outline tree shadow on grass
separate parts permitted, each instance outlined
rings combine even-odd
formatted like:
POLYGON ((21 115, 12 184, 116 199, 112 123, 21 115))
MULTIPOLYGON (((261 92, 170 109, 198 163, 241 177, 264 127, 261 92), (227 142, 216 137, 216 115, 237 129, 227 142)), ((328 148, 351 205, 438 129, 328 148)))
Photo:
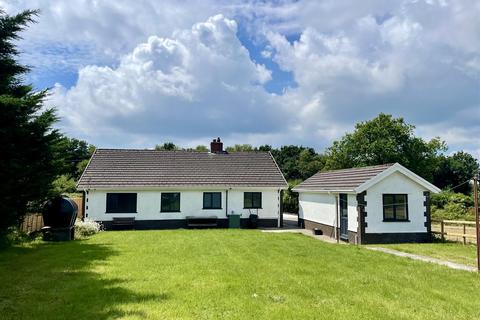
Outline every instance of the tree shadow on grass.
POLYGON ((119 254, 110 245, 89 243, 88 241, 74 241, 66 243, 41 243, 27 247, 14 247, 0 253, 0 319, 105 319, 125 317, 145 318, 146 314, 138 308, 138 304, 151 302, 160 303, 168 299, 168 295, 164 293, 146 294, 135 292, 125 287, 129 279, 123 279, 99 272, 107 262, 108 258, 119 254))

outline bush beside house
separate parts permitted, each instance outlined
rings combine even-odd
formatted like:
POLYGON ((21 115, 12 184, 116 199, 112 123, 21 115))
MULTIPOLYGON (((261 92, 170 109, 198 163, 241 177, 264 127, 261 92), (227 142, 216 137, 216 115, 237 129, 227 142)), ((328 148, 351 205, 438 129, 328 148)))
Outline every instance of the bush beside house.
POLYGON ((86 218, 83 221, 78 219, 76 220, 75 227, 75 238, 77 239, 81 239, 86 238, 95 234, 96 234, 104 229, 103 228, 102 224, 90 219, 86 218))
POLYGON ((473 195, 466 195, 461 193, 457 193, 446 191, 440 192, 442 193, 432 195, 432 208, 431 206, 432 214, 432 219, 441 220, 475 220, 475 217, 473 207, 474 202, 473 199, 473 195))

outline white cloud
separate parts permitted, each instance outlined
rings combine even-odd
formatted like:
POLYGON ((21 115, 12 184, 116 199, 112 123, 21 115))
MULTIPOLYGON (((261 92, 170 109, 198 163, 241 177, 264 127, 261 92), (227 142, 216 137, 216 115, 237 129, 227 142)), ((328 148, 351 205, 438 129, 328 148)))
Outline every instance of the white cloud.
POLYGON ((343 7, 343 2, 308 4, 308 12, 294 5, 300 16, 296 24, 291 23, 292 30, 301 30, 297 41, 288 41, 284 24, 277 29, 273 27, 263 32, 269 44, 273 49, 272 57, 282 68, 294 74, 298 87, 289 91, 285 98, 292 97, 304 111, 318 110, 316 117, 305 117, 317 120, 315 125, 305 121, 297 126, 297 130, 303 130, 325 136, 324 123, 338 127, 337 133, 347 126, 351 129, 353 123, 373 117, 381 111, 405 117, 408 122, 414 123, 423 128, 429 125, 432 130, 418 130, 426 137, 431 137, 434 131, 455 149, 466 147, 473 151, 480 147, 480 143, 464 132, 471 130, 478 131, 480 118, 479 112, 469 112, 470 119, 462 115, 474 106, 480 110, 478 103, 478 75, 475 62, 480 52, 475 43, 479 40, 471 38, 480 30, 479 19, 473 19, 470 9, 479 9, 477 4, 471 5, 445 2, 417 3, 406 1, 389 7, 380 18, 377 10, 371 8, 365 16, 364 8, 352 7, 348 14, 350 20, 343 19, 341 15, 330 19, 310 20, 310 11, 322 16, 322 11, 331 13, 343 7))
POLYGON ((250 60, 248 52, 241 44, 236 36, 237 26, 234 21, 217 14, 203 23, 195 23, 191 29, 175 32, 172 38, 149 37, 147 42, 140 44, 129 54, 122 58, 117 68, 89 66, 80 69, 78 83, 69 90, 57 85, 52 103, 59 105, 64 122, 65 131, 72 127, 75 131, 81 130, 84 135, 91 138, 101 135, 105 138, 120 135, 125 137, 125 143, 129 145, 134 144, 135 138, 129 141, 129 137, 139 135, 151 136, 152 141, 176 131, 179 138, 197 135, 223 135, 241 133, 259 133, 279 130, 281 126, 279 119, 285 112, 274 102, 278 98, 268 93, 259 85, 270 79, 271 73, 262 65, 256 64, 250 60))
POLYGON ((422 28, 421 23, 411 21, 407 18, 408 19, 402 19, 395 17, 386 21, 380 31, 382 36, 383 41, 389 42, 394 46, 407 46, 411 44, 415 39, 417 35, 421 32, 422 28))
POLYGON ((302 34, 299 40, 291 44, 282 36, 277 34, 268 36, 276 50, 274 58, 283 69, 293 72, 295 79, 299 85, 298 89, 305 96, 315 95, 319 92, 328 93, 332 97, 337 94, 354 94, 359 92, 368 95, 384 94, 401 90, 405 83, 406 73, 415 60, 407 61, 393 53, 386 52, 381 56, 377 58, 369 54, 365 54, 362 47, 356 43, 356 39, 341 35, 326 35, 308 27, 302 34))
POLYGON ((100 145, 144 147, 169 139, 180 143, 205 142, 217 135, 231 139, 227 143, 281 144, 294 143, 314 146, 321 149, 352 128, 355 122, 369 119, 383 112, 405 117, 407 121, 418 125, 418 132, 426 137, 441 136, 455 149, 480 150, 480 143, 469 132, 479 132, 480 113, 478 86, 480 75, 480 2, 474 0, 378 1, 285 1, 279 2, 205 1, 180 4, 176 1, 89 1, 81 0, 61 1, 20 0, 1 4, 11 13, 27 7, 43 9, 38 24, 28 30, 21 44, 26 62, 37 67, 37 75, 65 69, 78 71, 78 80, 73 88, 56 87, 53 99, 61 112, 64 129, 100 145), (285 89, 282 95, 268 94, 263 86, 278 81, 270 63, 256 63, 260 61, 275 61, 281 69, 292 73, 297 86, 285 89), (253 57, 237 38, 242 31, 263 48, 253 57))
MULTIPOLYGON (((442 122, 444 123, 428 124, 419 126, 416 131, 423 136, 430 138, 432 138, 440 136, 451 145, 461 145, 463 150, 470 153, 479 160, 480 158, 480 150, 479 145, 476 139, 472 139, 472 137, 480 137, 480 126, 472 127, 471 128, 456 126, 449 122, 442 122)), ((453 149, 449 151, 450 155, 459 149, 453 149)))
POLYGON ((264 50, 261 52, 261 56, 264 58, 271 58, 272 54, 273 53, 269 50, 264 50))
POLYGON ((152 0, 142 0, 130 1, 126 0, 110 1, 82 0, 52 1, 36 0, 18 0, 5 2, 1 1, 0 5, 5 8, 7 13, 13 14, 25 9, 40 9, 40 14, 37 19, 37 24, 23 33, 24 40, 20 42, 23 53, 23 61, 28 64, 35 65, 39 73, 58 71, 60 67, 65 70, 76 70, 90 64, 109 65, 115 65, 121 57, 128 53, 150 36, 168 37, 176 30, 180 30, 191 27, 194 23, 205 20, 216 13, 224 11, 228 13, 228 9, 223 3, 207 0, 181 5, 175 0, 156 1, 152 0))

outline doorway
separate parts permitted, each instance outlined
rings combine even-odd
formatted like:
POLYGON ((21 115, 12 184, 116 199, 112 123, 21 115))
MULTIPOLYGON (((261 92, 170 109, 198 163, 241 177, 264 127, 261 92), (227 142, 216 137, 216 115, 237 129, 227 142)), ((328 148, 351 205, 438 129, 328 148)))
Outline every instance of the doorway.
POLYGON ((340 224, 340 239, 344 240, 348 240, 348 195, 346 194, 339 194, 339 202, 340 224))

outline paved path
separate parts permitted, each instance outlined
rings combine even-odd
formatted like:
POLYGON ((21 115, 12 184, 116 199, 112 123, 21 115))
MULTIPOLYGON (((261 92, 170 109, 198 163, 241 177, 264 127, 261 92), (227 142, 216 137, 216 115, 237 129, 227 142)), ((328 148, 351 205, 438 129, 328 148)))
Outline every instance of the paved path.
MULTIPOLYGON (((262 229, 262 232, 275 233, 298 233, 315 238, 315 239, 330 243, 336 243, 336 240, 328 236, 322 235, 314 235, 312 231, 310 230, 297 228, 295 229, 280 229, 277 228, 273 229, 262 229)), ((345 242, 341 241, 338 243, 342 244, 346 244, 345 242)))
MULTIPOLYGON (((454 269, 466 271, 475 272, 478 270, 474 267, 465 265, 435 258, 407 253, 395 250, 379 247, 365 246, 361 246, 369 250, 377 251, 401 257, 408 258, 415 260, 442 265, 454 269)), ((296 228, 298 229, 266 229, 262 230, 263 232, 282 233, 300 233, 328 243, 337 244, 337 243, 336 240, 328 236, 322 235, 314 235, 311 230, 302 229, 296 228)), ((338 244, 348 244, 341 240, 338 244)))
MULTIPOLYGON (((321 235, 314 235, 312 230, 303 229, 298 227, 298 216, 293 214, 285 213, 283 215, 283 228, 268 228, 262 229, 262 232, 279 233, 299 233, 315 238, 315 239, 330 243, 337 243, 337 241, 329 236, 321 235)), ((346 243, 340 240, 339 244, 344 244, 346 243)))
MULTIPOLYGON (((362 246, 369 250, 378 251, 394 255, 401 257, 408 258, 425 262, 438 264, 454 269, 475 272, 478 270, 474 267, 439 259, 431 257, 412 254, 390 249, 380 247, 370 246, 362 246)), ((300 233, 328 243, 337 243, 337 241, 329 236, 321 235, 314 235, 312 231, 310 230, 298 228, 296 215, 284 213, 283 217, 284 221, 284 228, 279 229, 277 228, 267 229, 261 230, 264 232, 281 233, 285 232, 296 233, 300 233)), ((347 244, 340 240, 339 244, 347 244)))
POLYGON ((446 266, 453 269, 468 271, 472 272, 476 272, 478 270, 474 267, 465 265, 448 261, 430 257, 407 253, 395 250, 379 247, 365 246, 365 248, 370 250, 383 252, 386 253, 402 257, 410 258, 410 259, 423 261, 426 262, 433 263, 441 265, 446 266))
MULTIPOLYGON (((445 260, 404 252, 380 247, 361 246, 369 250, 378 251, 394 255, 399 257, 408 258, 425 262, 438 264, 444 266, 454 269, 467 271, 476 272, 477 268, 470 266, 445 260)), ((324 235, 318 236, 313 234, 312 230, 300 229, 297 224, 298 216, 290 213, 283 213, 283 228, 265 229, 261 231, 266 232, 274 232, 272 233, 289 232, 300 233, 318 240, 330 243, 338 243, 335 239, 324 235)), ((346 242, 340 241, 339 244, 346 244, 346 242)))
POLYGON ((287 213, 283 213, 283 228, 290 229, 298 229, 298 216, 294 214, 287 213))

